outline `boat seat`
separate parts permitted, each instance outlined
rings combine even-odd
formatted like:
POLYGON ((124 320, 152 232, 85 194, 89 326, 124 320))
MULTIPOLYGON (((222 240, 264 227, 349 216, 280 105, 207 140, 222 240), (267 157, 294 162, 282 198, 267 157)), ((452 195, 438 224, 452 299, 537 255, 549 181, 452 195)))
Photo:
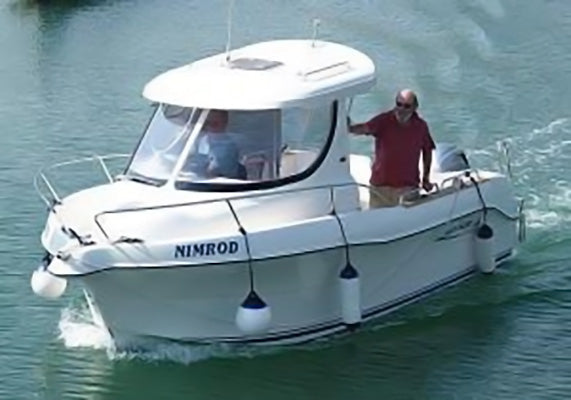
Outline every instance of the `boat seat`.
POLYGON ((245 167, 246 171, 246 176, 247 180, 260 181, 258 180, 268 179, 268 163, 267 159, 265 155, 260 153, 253 153, 255 154, 250 154, 243 157, 241 163, 245 167))
POLYGON ((309 150, 296 150, 286 149, 282 155, 280 173, 280 177, 285 177, 299 173, 307 169, 315 160, 318 156, 316 152, 309 150))

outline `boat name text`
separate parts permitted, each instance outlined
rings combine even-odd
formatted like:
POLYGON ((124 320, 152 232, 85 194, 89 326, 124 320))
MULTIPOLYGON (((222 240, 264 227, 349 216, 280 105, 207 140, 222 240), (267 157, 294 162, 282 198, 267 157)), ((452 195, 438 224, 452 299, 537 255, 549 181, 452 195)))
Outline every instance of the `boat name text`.
POLYGON ((174 258, 185 258, 207 256, 216 255, 233 254, 237 252, 239 248, 238 242, 231 240, 229 241, 209 242, 189 244, 177 245, 175 247, 174 258))
POLYGON ((466 219, 455 222, 448 227, 440 236, 435 239, 438 241, 454 239, 465 234, 473 232, 475 228, 479 225, 479 218, 473 219, 466 219))

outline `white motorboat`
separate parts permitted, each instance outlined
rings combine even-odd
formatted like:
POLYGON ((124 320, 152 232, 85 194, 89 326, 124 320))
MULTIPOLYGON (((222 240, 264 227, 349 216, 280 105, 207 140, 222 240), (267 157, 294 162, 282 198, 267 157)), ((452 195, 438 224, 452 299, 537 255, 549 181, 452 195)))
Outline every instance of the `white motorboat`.
POLYGON ((471 169, 462 151, 452 146, 437 145, 430 179, 438 189, 418 195, 403 196, 398 207, 368 208, 370 157, 350 153, 347 119, 352 97, 366 92, 375 84, 375 68, 371 59, 355 49, 335 43, 311 40, 281 40, 259 43, 196 61, 157 76, 146 85, 143 95, 157 106, 123 173, 115 177, 108 170, 109 157, 93 157, 107 176, 106 182, 63 196, 52 174, 64 168, 76 168, 80 160, 58 164, 39 172, 35 187, 51 209, 41 239, 47 256, 32 276, 32 287, 41 297, 56 298, 63 293, 68 282, 81 284, 95 323, 107 329, 118 343, 126 343, 150 337, 196 342, 229 342, 274 343, 298 342, 350 328, 466 278, 478 271, 489 273, 515 253, 522 214, 507 177, 500 173, 471 169), (213 166, 211 153, 218 144, 211 139, 210 117, 217 113, 225 115, 221 139, 230 146, 217 164, 238 162, 238 170, 213 166))

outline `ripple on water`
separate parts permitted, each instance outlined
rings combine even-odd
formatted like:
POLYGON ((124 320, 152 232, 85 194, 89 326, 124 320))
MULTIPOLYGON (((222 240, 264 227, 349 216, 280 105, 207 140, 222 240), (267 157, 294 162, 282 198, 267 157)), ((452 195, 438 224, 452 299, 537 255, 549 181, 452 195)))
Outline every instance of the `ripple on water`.
MULTIPOLYGON (((569 146, 571 142, 567 137, 571 131, 571 121, 567 118, 558 118, 541 128, 534 129, 524 134, 502 139, 509 147, 512 169, 514 177, 513 182, 517 192, 526 202, 526 209, 527 225, 531 230, 545 231, 560 228, 565 229, 571 220, 571 181, 568 176, 568 166, 571 162, 571 152, 569 146)), ((486 168, 495 165, 502 170, 499 162, 500 156, 498 150, 491 147, 473 150, 466 149, 475 166, 486 168)))
POLYGON ((125 349, 117 349, 114 344, 113 339, 107 330, 94 324, 87 306, 70 306, 62 310, 59 325, 59 337, 68 349, 83 348, 99 350, 105 350, 109 358, 114 360, 129 359, 137 359, 149 361, 171 361, 184 364, 188 364, 211 358, 221 358, 250 357, 262 354, 267 354, 277 351, 277 348, 268 347, 224 344, 201 345, 189 344, 163 340, 146 340, 138 342, 136 347, 125 349))

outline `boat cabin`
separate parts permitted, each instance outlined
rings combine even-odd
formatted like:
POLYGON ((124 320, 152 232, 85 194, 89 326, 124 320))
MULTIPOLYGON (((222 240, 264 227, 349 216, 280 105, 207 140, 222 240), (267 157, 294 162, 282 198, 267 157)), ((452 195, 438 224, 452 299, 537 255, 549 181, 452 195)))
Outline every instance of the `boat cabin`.
POLYGON ((369 89, 375 82, 374 65, 367 56, 351 48, 333 43, 305 40, 284 40, 260 43, 203 59, 161 74, 146 85, 143 95, 157 106, 124 175, 129 179, 182 190, 211 191, 240 191, 275 187, 304 180, 323 168, 330 177, 349 178, 349 144, 346 132, 346 99, 369 89))

